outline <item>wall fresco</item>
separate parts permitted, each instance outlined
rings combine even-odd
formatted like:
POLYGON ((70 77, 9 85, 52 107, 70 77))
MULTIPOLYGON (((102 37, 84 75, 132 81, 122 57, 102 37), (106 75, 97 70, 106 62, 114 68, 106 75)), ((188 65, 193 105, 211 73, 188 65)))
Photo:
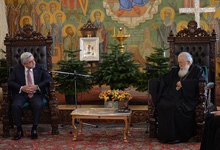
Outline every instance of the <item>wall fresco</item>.
MULTIPOLYGON (((125 40, 127 47, 127 51, 130 51, 134 53, 136 62, 144 66, 145 64, 145 56, 149 56, 153 51, 152 47, 159 46, 168 46, 167 37, 171 29, 175 33, 182 29, 187 27, 187 22, 194 19, 194 14, 179 14, 179 8, 193 8, 193 0, 131 0, 133 1, 127 0, 5 0, 7 8, 7 18, 10 36, 12 36, 22 28, 27 23, 32 24, 34 30, 40 32, 45 36, 50 32, 53 38, 52 53, 54 66, 59 60, 69 58, 62 53, 64 49, 72 50, 79 49, 79 38, 82 36, 79 30, 89 19, 98 26, 99 47, 101 52, 107 52, 107 44, 113 42, 113 40, 110 36, 120 28, 127 31, 125 32, 131 35, 131 37, 125 40)), ((210 33, 214 28, 219 36, 220 32, 219 28, 220 14, 220 0, 200 0, 200 7, 216 7, 216 13, 204 13, 200 15, 200 19, 201 27, 210 33)), ((217 73, 220 73, 220 59, 218 56, 217 61, 217 73)), ((218 49, 217 54, 220 54, 220 40, 217 44, 218 49)), ((165 55, 169 56, 169 50, 165 55)))

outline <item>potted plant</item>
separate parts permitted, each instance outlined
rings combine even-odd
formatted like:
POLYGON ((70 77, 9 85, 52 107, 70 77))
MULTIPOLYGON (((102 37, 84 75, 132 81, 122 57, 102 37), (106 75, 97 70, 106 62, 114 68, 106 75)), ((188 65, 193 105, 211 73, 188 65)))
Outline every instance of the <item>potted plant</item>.
POLYGON ((66 60, 59 60, 57 64, 59 67, 60 68, 55 71, 66 72, 70 73, 70 74, 67 74, 57 73, 54 75, 54 79, 56 82, 56 89, 59 93, 64 94, 65 94, 65 96, 67 104, 74 104, 75 102, 75 78, 76 80, 76 93, 80 93, 87 92, 92 88, 92 85, 91 78, 86 77, 80 75, 88 75, 88 71, 84 68, 87 64, 87 62, 78 60, 76 53, 77 53, 81 50, 74 50, 76 51, 68 50, 64 50, 64 52, 68 57, 70 59, 66 60), (70 75, 73 74, 75 73, 75 75, 70 75))
POLYGON ((97 64, 97 71, 93 73, 94 79, 94 84, 102 85, 107 84, 105 85, 109 85, 111 90, 115 89, 124 90, 124 89, 129 87, 134 81, 135 83, 135 75, 139 72, 138 68, 139 67, 135 65, 131 59, 133 57, 133 53, 127 52, 123 52, 125 53, 119 52, 124 48, 121 44, 113 45, 115 44, 111 44, 107 47, 109 52, 102 53, 101 58, 103 58, 101 62, 97 64))
POLYGON ((104 100, 104 104, 105 108, 113 108, 124 109, 128 109, 128 103, 132 98, 131 94, 128 91, 124 90, 125 91, 121 90, 106 90, 108 91, 103 91, 103 92, 99 94, 99 98, 102 100, 104 100))

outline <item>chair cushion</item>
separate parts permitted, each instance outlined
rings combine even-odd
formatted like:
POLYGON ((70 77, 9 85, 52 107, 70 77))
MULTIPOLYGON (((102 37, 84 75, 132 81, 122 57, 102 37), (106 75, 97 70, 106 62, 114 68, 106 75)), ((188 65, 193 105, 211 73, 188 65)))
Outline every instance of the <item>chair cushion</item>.
POLYGON ((208 82, 208 74, 207 67, 205 66, 201 66, 201 67, 204 71, 206 75, 207 80, 208 82))
MULTIPOLYGON (((29 102, 26 102, 23 106, 23 108, 21 109, 27 110, 31 108, 29 102)), ((42 107, 45 108, 43 107, 48 107, 48 105, 49 105, 47 100, 46 99, 45 97, 42 102, 42 107)))

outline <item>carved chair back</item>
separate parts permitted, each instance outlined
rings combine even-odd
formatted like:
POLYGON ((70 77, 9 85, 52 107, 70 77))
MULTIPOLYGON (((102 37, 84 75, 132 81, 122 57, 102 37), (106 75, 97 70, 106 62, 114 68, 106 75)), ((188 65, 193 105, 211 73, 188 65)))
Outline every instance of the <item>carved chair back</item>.
MULTIPOLYGON (((178 57, 179 53, 184 52, 188 52, 192 55, 193 59, 193 63, 202 66, 206 66, 207 68, 208 77, 208 81, 211 82, 215 83, 216 79, 216 34, 214 30, 211 34, 200 28, 197 28, 197 24, 196 21, 190 21, 188 24, 188 29, 185 29, 178 32, 176 36, 174 36, 171 32, 168 38, 168 42, 170 42, 170 67, 177 65, 178 65, 178 57)), ((215 98, 215 90, 214 87, 211 93, 211 100, 214 104, 215 98)))
MULTIPOLYGON (((20 32, 13 37, 10 37, 7 33, 5 38, 4 43, 6 47, 6 54, 7 72, 9 77, 11 67, 12 69, 16 64, 20 63, 20 55, 24 52, 31 52, 34 56, 36 63, 43 64, 48 72, 52 70, 52 58, 51 45, 53 41, 49 33, 47 37, 42 36, 42 34, 38 32, 33 31, 33 28, 29 23, 22 28, 20 32)), ((53 80, 50 84, 48 91, 48 95, 47 99, 43 100, 43 106, 48 106, 43 108, 40 123, 47 123, 51 124, 52 128, 52 134, 58 134, 58 114, 59 116, 58 104, 55 93, 55 88, 53 80)), ((8 138, 9 134, 9 124, 13 126, 13 123, 10 111, 10 90, 6 83, 3 87, 3 96, 2 109, 4 110, 2 114, 3 132, 3 136, 8 138)), ((28 109, 23 109, 23 111, 27 111, 23 115, 23 123, 32 123, 32 112, 28 109)), ((22 108, 30 108, 25 106, 29 104, 25 104, 22 108)))
POLYGON ((16 34, 14 38, 9 37, 9 36, 7 33, 4 43, 6 47, 6 52, 7 66, 8 70, 9 68, 14 66, 18 63, 20 62, 20 55, 24 52, 31 52, 34 56, 36 63, 44 64, 44 65, 49 72, 52 68, 52 61, 51 50, 52 38, 49 34, 46 38, 41 35, 40 33, 36 32, 34 32, 31 25, 29 24, 28 24, 24 26, 23 31, 19 32, 21 33, 16 34))
MULTIPOLYGON (((216 70, 216 66, 215 62, 216 56, 216 34, 214 30, 211 34, 200 28, 197 28, 197 23, 194 21, 190 21, 188 24, 188 29, 180 30, 175 37, 171 30, 168 39, 169 44, 170 42, 170 59, 169 66, 170 64, 170 69, 174 66, 178 66, 178 57, 179 53, 184 52, 188 52, 192 55, 194 63, 203 66, 207 66, 208 80, 209 83, 199 83, 199 95, 201 102, 196 108, 195 113, 195 117, 197 124, 197 131, 196 140, 201 141, 202 136, 203 132, 206 113, 217 109, 213 104, 215 100, 215 91, 214 84, 216 80, 215 76, 216 70)), ((157 137, 157 124, 158 116, 155 107, 152 102, 150 102, 148 111, 149 113, 150 134, 148 135, 151 137, 157 137)))

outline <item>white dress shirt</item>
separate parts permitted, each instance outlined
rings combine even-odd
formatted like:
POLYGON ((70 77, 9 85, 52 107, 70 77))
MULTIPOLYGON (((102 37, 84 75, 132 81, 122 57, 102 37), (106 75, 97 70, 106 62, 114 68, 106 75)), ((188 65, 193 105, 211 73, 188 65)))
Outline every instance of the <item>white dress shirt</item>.
MULTIPOLYGON (((36 85, 34 83, 34 80, 33 69, 30 69, 30 74, 32 82, 32 85, 36 85)), ((28 68, 25 67, 25 79, 26 85, 28 85, 27 74, 28 74, 27 70, 28 72, 28 68)), ((21 86, 19 93, 23 92, 22 91, 22 87, 24 86, 21 86)), ((37 90, 41 91, 40 90, 40 89, 38 85, 37 86, 37 90)), ((34 93, 36 92, 35 90, 34 93)))

